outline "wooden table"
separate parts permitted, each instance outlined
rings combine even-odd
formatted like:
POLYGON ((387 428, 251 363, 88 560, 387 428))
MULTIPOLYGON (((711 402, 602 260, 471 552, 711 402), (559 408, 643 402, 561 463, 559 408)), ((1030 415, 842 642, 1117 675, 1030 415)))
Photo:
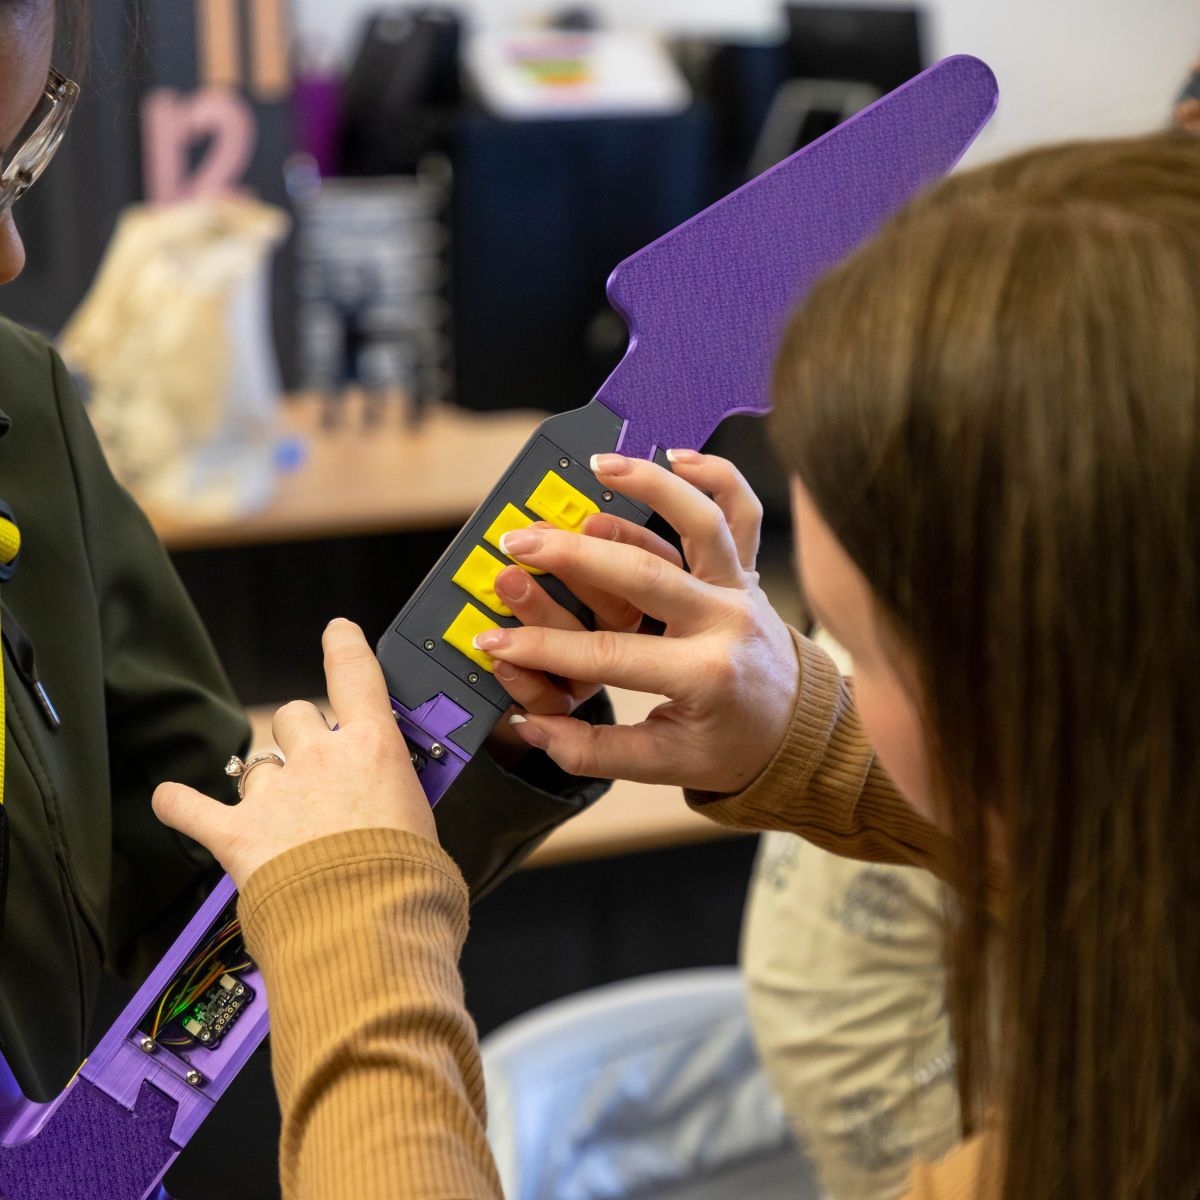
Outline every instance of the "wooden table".
POLYGON ((296 398, 284 405, 284 433, 303 438, 308 456, 297 470, 280 476, 274 500, 263 512, 234 520, 212 522, 184 521, 147 511, 166 547, 172 551, 206 549, 453 527, 465 520, 486 497, 501 473, 547 414, 527 410, 482 414, 446 407, 434 408, 418 430, 407 430, 391 412, 386 423, 364 432, 357 404, 348 400, 343 425, 330 431, 321 427, 321 404, 313 398, 296 398))
MULTIPOLYGON (((527 860, 526 867, 540 867, 671 847, 738 836, 688 809, 678 788, 618 781, 598 803, 554 832, 527 860)), ((611 693, 618 720, 633 722, 641 719, 660 700, 621 691, 611 693)), ((255 749, 271 749, 275 746, 270 734, 271 708, 251 709, 255 749)))

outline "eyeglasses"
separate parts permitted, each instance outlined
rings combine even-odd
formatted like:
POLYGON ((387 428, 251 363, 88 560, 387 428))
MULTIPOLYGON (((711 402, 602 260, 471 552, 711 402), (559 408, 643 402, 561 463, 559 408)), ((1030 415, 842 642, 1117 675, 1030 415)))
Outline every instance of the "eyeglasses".
POLYGON ((0 217, 4 216, 16 201, 21 198, 45 171, 64 137, 80 91, 79 86, 52 68, 39 105, 26 127, 30 132, 16 143, 16 148, 6 158, 0 177, 0 217))

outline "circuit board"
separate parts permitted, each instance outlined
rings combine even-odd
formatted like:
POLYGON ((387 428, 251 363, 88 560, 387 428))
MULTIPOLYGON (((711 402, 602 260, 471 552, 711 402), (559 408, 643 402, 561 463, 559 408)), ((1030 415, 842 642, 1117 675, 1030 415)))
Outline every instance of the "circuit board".
POLYGON ((226 972, 183 1014, 176 1020, 185 1032, 206 1048, 214 1048, 248 1004, 254 999, 255 993, 247 984, 226 972))
POLYGON ((143 1048, 152 1053, 154 1047, 215 1049, 223 1037, 255 998, 255 990, 240 976, 254 965, 247 954, 234 901, 228 905, 197 952, 185 963, 144 1019, 143 1032, 146 1036, 143 1048))

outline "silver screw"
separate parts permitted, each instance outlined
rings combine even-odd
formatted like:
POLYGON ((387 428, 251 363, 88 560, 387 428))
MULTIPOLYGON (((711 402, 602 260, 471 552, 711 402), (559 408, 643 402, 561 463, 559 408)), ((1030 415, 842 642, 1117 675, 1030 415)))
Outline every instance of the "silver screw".
POLYGON ((571 460, 566 457, 562 457, 559 461, 559 465, 561 469, 568 469, 571 465, 571 460))
POLYGON ((424 647, 426 651, 432 652, 436 647, 436 643, 431 639, 429 639, 424 642, 424 647))
POLYGON ((200 1072, 194 1068, 186 1072, 185 1079, 188 1084, 194 1087, 200 1087, 204 1082, 204 1078, 200 1072))
POLYGON ((442 760, 447 754, 445 747, 435 742, 430 749, 430 757, 437 761, 442 760))
POLYGON ((477 673, 470 673, 468 676, 468 681, 473 685, 478 684, 480 677, 477 673))
POLYGON ((410 751, 410 760, 413 768, 419 770, 422 764, 421 756, 415 751, 410 751))
POLYGON ((607 490, 602 493, 602 500, 607 503, 612 502, 614 498, 613 492, 607 490))
POLYGON ((211 1040, 211 1034, 206 1028, 199 1033, 199 1041, 206 1043, 211 1040))
POLYGON ((156 1042, 151 1037, 146 1037, 141 1040, 140 1046, 143 1051, 148 1054, 153 1054, 157 1048, 156 1042))

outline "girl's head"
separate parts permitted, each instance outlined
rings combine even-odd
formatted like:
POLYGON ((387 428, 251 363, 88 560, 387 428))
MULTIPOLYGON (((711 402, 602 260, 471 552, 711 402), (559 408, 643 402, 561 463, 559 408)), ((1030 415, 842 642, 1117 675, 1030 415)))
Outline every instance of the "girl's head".
POLYGON ((790 326, 778 364, 773 432, 785 465, 794 473, 802 574, 813 605, 854 657, 857 706, 884 763, 912 802, 950 830, 958 846, 963 896, 956 935, 957 1014, 970 1102, 983 1085, 1004 1120, 1009 1200, 1056 1196, 1193 1197, 1200 1186, 1200 1043, 1200 753, 1200 287, 1200 144, 1180 134, 1047 148, 951 178, 905 210, 881 235, 816 287, 790 326), (1001 971, 987 979, 985 884, 987 861, 1001 860, 1010 883, 1001 971), (994 1071, 987 1066, 986 1004, 1001 1022, 994 1071))
MULTIPOLYGON (((61 15, 72 29, 67 30, 65 40, 73 39, 78 46, 83 40, 82 19, 86 14, 86 0, 67 0, 61 10, 54 0, 0 0, 0 159, 6 169, 37 127, 37 120, 44 115, 44 97, 56 36, 57 18, 61 15)), ((24 249, 10 209, 0 216, 0 284, 8 282, 19 275, 24 265, 24 249)))

